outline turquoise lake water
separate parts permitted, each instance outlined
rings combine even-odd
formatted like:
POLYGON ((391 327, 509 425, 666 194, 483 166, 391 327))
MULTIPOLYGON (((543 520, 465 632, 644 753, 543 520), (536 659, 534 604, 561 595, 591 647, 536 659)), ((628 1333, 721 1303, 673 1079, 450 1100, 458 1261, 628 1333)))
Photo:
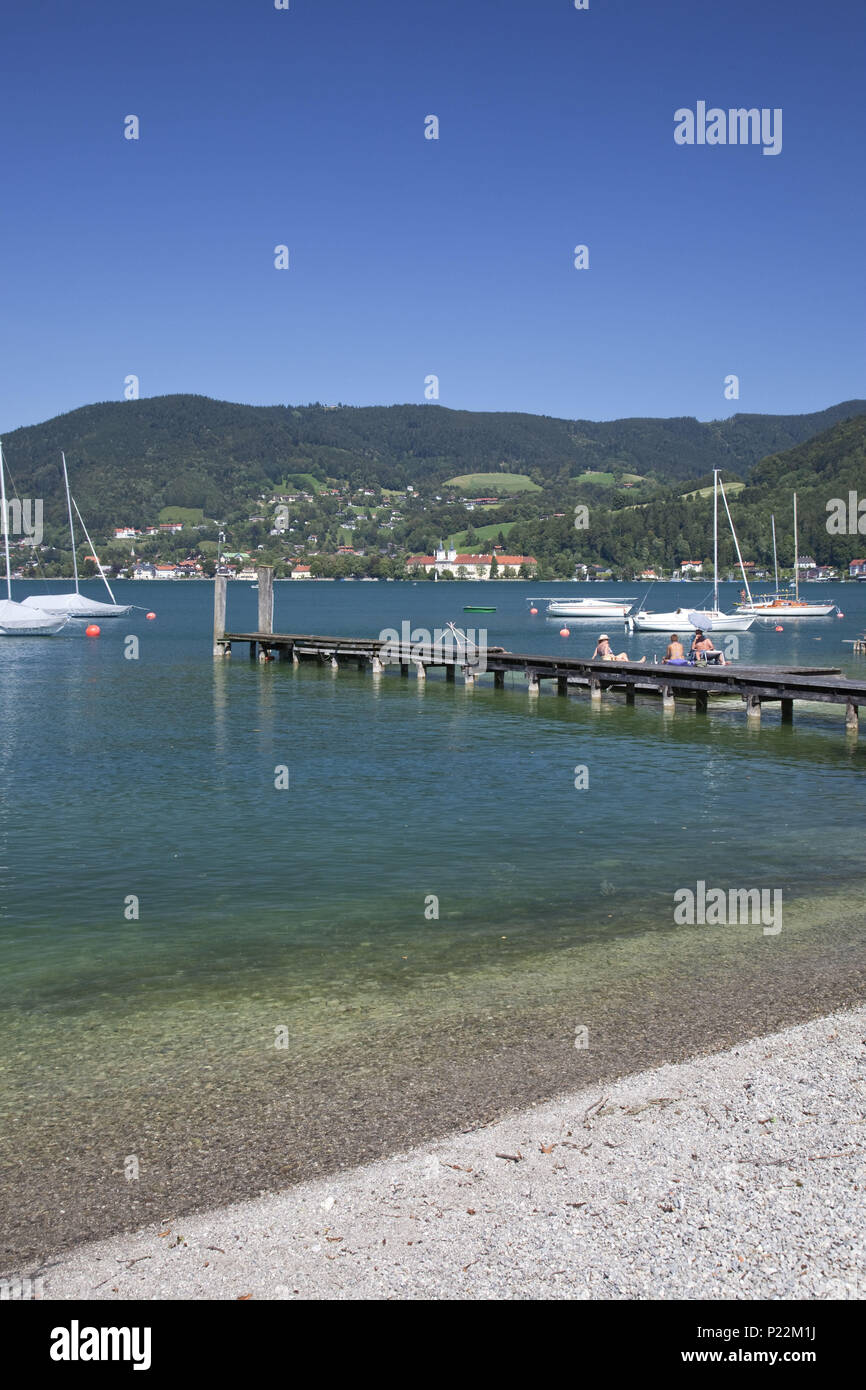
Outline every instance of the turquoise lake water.
MULTIPOLYGON (((88 639, 80 622, 55 639, 3 639, 0 648, 0 909, 3 1112, 26 1134, 122 1089, 126 1094, 176 1060, 175 1082, 196 1086, 203 1066, 228 1069, 273 1047, 273 1029, 287 1020, 309 1056, 338 1040, 373 1049, 396 1022, 442 1020, 455 1008, 488 1021, 516 998, 543 999, 561 958, 603 950, 611 981, 660 942, 671 960, 692 929, 673 925, 673 893, 687 885, 782 889, 787 903, 860 899, 866 739, 846 739, 842 707, 798 709, 791 729, 769 708, 759 730, 748 727, 740 702, 713 707, 703 719, 687 704, 665 718, 658 702, 608 697, 595 709, 585 696, 528 698, 519 681, 500 692, 481 681, 472 692, 434 675, 427 682, 248 659, 246 646, 223 662, 211 656, 212 587, 204 583, 120 583, 117 597, 157 611, 103 623, 100 639, 88 639), (123 657, 129 634, 141 639, 138 660, 123 657), (588 768, 589 787, 575 789, 575 767, 588 768), (289 789, 276 789, 275 769, 288 768, 289 789), (138 921, 125 916, 132 895, 139 901, 138 921)), ((627 636, 619 624, 571 623, 571 636, 526 610, 529 593, 617 593, 616 585, 277 583, 275 630, 377 636, 386 627, 485 624, 489 642, 514 650, 591 655, 599 629, 634 655, 663 653, 664 635, 627 636), (464 615, 463 604, 495 603, 495 614, 464 615)), ((757 628, 739 638, 743 662, 838 665, 866 675, 866 662, 843 643, 866 627, 866 584, 807 588, 840 604, 845 618, 757 628)), ((257 594, 241 582, 229 584, 229 629, 254 628, 257 594)), ((703 585, 659 587, 653 607, 700 602, 703 585)))
MULTIPOLYGON (((768 710, 757 737, 736 705, 696 722, 689 709, 667 722, 654 702, 630 710, 614 697, 594 711, 584 698, 527 700, 519 683, 505 693, 387 677, 248 662, 244 646, 226 663, 210 659, 211 586, 193 583, 120 585, 118 595, 157 609, 155 623, 140 613, 104 624, 100 640, 86 639, 82 622, 54 640, 4 639, 0 657, 3 798, 0 816, 0 905, 4 946, 3 998, 16 1006, 73 1008, 96 993, 188 989, 198 980, 237 985, 240 976, 290 945, 338 954, 363 939, 386 955, 412 931, 414 946, 440 960, 444 940, 471 955, 471 941, 512 927, 537 946, 566 922, 576 937, 606 931, 608 920, 669 928, 671 891, 695 878, 800 891, 859 875, 864 755, 843 738, 841 709, 799 711, 791 732, 768 710), (430 893, 440 898, 437 931, 423 913, 430 893), (139 660, 124 659, 124 637, 140 637, 139 660), (126 897, 139 897, 139 922, 123 917, 126 897), (575 766, 588 767, 589 788, 574 789, 575 766), (288 767, 289 790, 275 788, 275 768, 288 767), (803 839, 821 844, 819 855, 802 855, 803 839)), ((518 584, 277 584, 275 629, 377 636, 384 627, 486 624, 490 641, 515 650, 591 654, 600 623, 573 623, 566 641, 555 623, 527 614, 526 594, 545 590, 518 584), (463 603, 496 603, 496 614, 463 615, 463 603)), ((843 641, 866 625, 866 586, 810 586, 809 592, 838 600, 846 618, 757 629, 740 637, 741 661, 841 665, 852 674, 866 666, 843 641)), ((239 582, 229 586, 229 627, 254 627, 256 592, 239 582)), ((663 636, 624 634, 613 642, 637 655, 664 651, 663 636)), ((694 583, 658 593, 657 606, 699 599, 694 583)), ((616 586, 558 586, 548 592, 616 592, 616 586)))

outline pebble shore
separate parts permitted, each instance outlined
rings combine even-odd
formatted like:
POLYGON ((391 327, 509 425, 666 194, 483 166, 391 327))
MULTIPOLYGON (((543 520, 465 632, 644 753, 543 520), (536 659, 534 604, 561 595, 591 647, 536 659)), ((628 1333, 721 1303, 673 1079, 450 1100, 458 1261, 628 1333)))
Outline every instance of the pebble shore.
POLYGON ((175 1221, 168 1211, 158 1225, 72 1250, 20 1274, 42 1276, 45 1299, 769 1299, 863 1299, 866 1291, 866 1007, 805 1023, 716 1054, 660 1067, 541 1103, 492 1124, 281 1192, 175 1221))

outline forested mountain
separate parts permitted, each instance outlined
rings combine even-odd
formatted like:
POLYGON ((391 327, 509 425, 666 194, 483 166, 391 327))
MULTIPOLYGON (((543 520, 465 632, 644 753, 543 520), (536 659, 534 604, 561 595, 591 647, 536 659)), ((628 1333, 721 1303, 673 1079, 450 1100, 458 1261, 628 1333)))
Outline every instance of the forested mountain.
POLYGON ((765 456, 798 445, 841 420, 866 412, 866 402, 847 402, 813 414, 794 416, 744 415, 703 423, 693 419, 628 419, 609 422, 574 421, 524 414, 453 411, 437 405, 378 407, 275 406, 254 407, 185 394, 92 405, 6 435, 5 453, 20 496, 44 497, 48 521, 63 522, 59 451, 65 449, 75 493, 87 517, 103 531, 116 524, 145 525, 165 506, 195 507, 218 519, 301 473, 347 482, 351 486, 438 488, 452 476, 475 472, 522 472, 546 490, 569 491, 582 473, 597 472, 617 480, 629 474, 663 483, 700 478, 718 466, 742 478, 765 456))
MULTIPOLYGON (((728 498, 744 558, 766 565, 772 564, 771 515, 775 515, 780 566, 789 568, 794 562, 792 493, 798 493, 800 554, 813 556, 817 563, 846 567, 850 560, 866 555, 866 534, 828 531, 828 505, 834 498, 847 501, 850 490, 866 500, 866 414, 838 424, 799 447, 766 458, 753 470, 745 487, 728 498)), ((683 497, 671 487, 647 504, 606 509, 591 507, 587 529, 575 530, 573 513, 549 520, 519 521, 509 530, 509 549, 536 555, 547 572, 568 576, 576 563, 603 563, 624 574, 652 565, 668 571, 684 559, 706 559, 712 555, 712 496, 683 497)), ((727 569, 737 562, 729 528, 720 502, 720 565, 727 569)))

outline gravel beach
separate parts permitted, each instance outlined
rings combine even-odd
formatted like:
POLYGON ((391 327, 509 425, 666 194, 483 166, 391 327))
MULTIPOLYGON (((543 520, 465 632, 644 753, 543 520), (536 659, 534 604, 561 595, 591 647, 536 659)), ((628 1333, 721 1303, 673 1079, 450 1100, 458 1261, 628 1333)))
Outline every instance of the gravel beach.
POLYGON ((272 1195, 176 1220, 168 1209, 152 1227, 80 1247, 18 1273, 42 1276, 45 1299, 540 1299, 861 1299, 866 1293, 866 1006, 789 1028, 716 1054, 660 1067, 543 1102, 493 1123, 272 1195))

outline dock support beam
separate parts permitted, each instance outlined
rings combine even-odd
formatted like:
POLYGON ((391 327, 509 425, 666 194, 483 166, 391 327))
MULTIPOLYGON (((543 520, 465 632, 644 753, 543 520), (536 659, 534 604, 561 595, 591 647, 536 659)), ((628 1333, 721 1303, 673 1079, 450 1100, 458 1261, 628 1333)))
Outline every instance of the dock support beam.
POLYGON ((662 687, 662 702, 663 710, 667 712, 674 712, 675 708, 675 698, 672 689, 668 684, 662 687))
POLYGON ((846 732, 855 735, 859 733, 859 706, 854 702, 848 699, 846 707, 846 732))
POLYGON ((597 680, 591 679, 589 685, 590 698, 593 704, 601 702, 602 696, 602 692, 600 684, 597 680))
POLYGON ((747 719, 750 721, 759 722, 761 718, 761 700, 759 696, 750 694, 745 696, 747 719))
POLYGON ((455 667, 453 663, 446 666, 446 683, 455 683, 455 667))
POLYGON ((793 724, 793 713, 794 703, 793 699, 787 698, 783 698, 780 703, 781 705, 781 722, 784 724, 793 724))
POLYGON ((625 699, 627 705, 635 705, 635 691, 633 686, 629 686, 626 691, 625 699))
POLYGON ((706 714, 708 710, 708 695, 703 692, 697 692, 695 699, 695 703, 696 713, 706 714))
POLYGON ((474 689, 476 674, 474 670, 468 667, 463 667, 464 684, 465 688, 474 689))
POLYGON ((505 671, 494 671, 494 689, 505 689, 505 671))
POLYGON ((420 682, 426 681, 427 677, 427 670, 422 660, 416 660, 414 664, 416 673, 416 679, 420 682))
POLYGON ((381 676, 384 674, 385 668, 383 663, 379 655, 373 655, 371 664, 372 674, 375 676, 381 676))
POLYGON ((528 695, 535 697, 539 695, 540 685, 536 671, 531 671, 527 673, 528 679, 528 695))
POLYGON ((568 693, 567 676, 557 676, 557 694, 560 696, 567 696, 568 693))
POLYGON ((223 641, 226 624, 226 591, 227 575, 216 575, 214 581, 213 650, 213 656, 228 656, 231 652, 231 646, 223 641))

